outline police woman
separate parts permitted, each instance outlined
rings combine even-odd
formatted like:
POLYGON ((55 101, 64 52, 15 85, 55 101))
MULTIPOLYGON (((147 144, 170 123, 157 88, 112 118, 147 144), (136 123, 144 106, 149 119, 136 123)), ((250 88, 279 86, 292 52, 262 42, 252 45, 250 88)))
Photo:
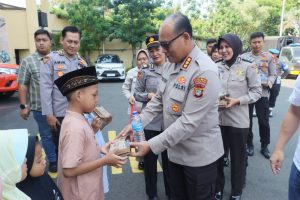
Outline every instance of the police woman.
MULTIPOLYGON (((226 34, 218 39, 219 51, 222 56, 222 60, 218 64, 220 77, 222 85, 222 94, 220 94, 220 99, 223 98, 220 102, 219 113, 219 120, 223 141, 224 149, 230 149, 231 165, 231 195, 230 200, 241 199, 243 185, 245 180, 246 144, 249 128, 249 119, 248 104, 253 103, 260 98, 262 92, 260 78, 258 74, 256 65, 249 60, 243 59, 240 55, 242 52, 242 43, 239 37, 233 34, 226 34)), ((222 197, 225 181, 223 169, 224 165, 223 158, 218 159, 218 174, 217 178, 215 199, 220 200, 222 197)))

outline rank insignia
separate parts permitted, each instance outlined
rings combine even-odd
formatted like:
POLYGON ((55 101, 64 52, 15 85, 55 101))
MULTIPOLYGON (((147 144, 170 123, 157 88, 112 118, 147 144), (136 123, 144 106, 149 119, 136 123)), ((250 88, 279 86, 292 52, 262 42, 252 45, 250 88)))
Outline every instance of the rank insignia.
POLYGON ((172 103, 172 107, 171 107, 173 112, 174 112, 178 113, 179 111, 179 105, 174 103, 173 105, 172 103))
POLYGON ((44 57, 43 56, 42 60, 45 65, 50 59, 50 57, 48 55, 44 57))
POLYGON ((83 66, 87 66, 87 64, 85 60, 83 59, 79 59, 79 64, 83 66))
POLYGON ((185 85, 185 81, 186 81, 184 76, 181 76, 177 78, 177 81, 178 83, 183 85, 184 83, 185 85))
POLYGON ((58 71, 57 74, 59 77, 63 76, 64 74, 64 72, 62 71, 58 71))
POLYGON ((150 37, 149 42, 149 43, 153 43, 155 39, 152 37, 150 37))
POLYGON ((187 69, 189 66, 192 60, 192 58, 191 57, 187 57, 182 66, 182 69, 187 69))

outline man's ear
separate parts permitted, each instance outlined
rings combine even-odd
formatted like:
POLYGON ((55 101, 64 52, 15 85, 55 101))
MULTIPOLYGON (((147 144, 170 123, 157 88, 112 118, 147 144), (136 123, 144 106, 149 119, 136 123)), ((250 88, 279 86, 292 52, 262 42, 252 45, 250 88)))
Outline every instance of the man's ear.
POLYGON ((186 32, 184 32, 183 35, 182 35, 185 40, 187 40, 191 39, 190 35, 186 32))
POLYGON ((78 91, 77 89, 74 93, 74 96, 77 101, 80 101, 81 100, 82 92, 80 89, 78 91))

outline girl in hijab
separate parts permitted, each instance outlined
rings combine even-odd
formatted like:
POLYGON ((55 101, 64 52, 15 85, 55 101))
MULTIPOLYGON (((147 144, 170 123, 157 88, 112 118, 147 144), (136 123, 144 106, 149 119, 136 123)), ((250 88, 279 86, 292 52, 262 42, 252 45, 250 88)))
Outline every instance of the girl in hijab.
POLYGON ((25 179, 27 175, 27 171, 26 158, 25 156, 27 148, 28 142, 28 133, 25 132, 27 131, 11 130, 0 131, 0 176, 2 180, 2 185, 3 189, 2 200, 30 200, 30 198, 16 187, 16 183, 17 183, 25 179))
MULTIPOLYGON (((246 144, 249 128, 249 117, 248 104, 253 103, 260 98, 262 92, 260 78, 258 74, 256 65, 249 60, 245 59, 240 55, 242 52, 242 43, 239 37, 233 34, 225 34, 218 39, 219 52, 222 56, 222 60, 217 62, 219 69, 219 74, 222 85, 222 93, 220 96, 223 102, 219 108, 219 123, 221 130, 223 141, 224 149, 229 149, 231 161, 231 193, 230 200, 240 200, 241 198, 243 186, 245 182, 246 156, 246 144)), ((217 178, 215 199, 218 200, 222 199, 223 192, 225 181, 223 169, 224 166, 223 157, 218 160, 218 174, 217 178)))
POLYGON ((27 159, 27 166, 28 166, 26 179, 17 184, 17 187, 26 194, 33 200, 63 200, 62 195, 56 185, 48 174, 45 170, 46 165, 46 161, 42 154, 42 148, 36 136, 29 136, 28 141, 28 146, 26 155, 27 159))

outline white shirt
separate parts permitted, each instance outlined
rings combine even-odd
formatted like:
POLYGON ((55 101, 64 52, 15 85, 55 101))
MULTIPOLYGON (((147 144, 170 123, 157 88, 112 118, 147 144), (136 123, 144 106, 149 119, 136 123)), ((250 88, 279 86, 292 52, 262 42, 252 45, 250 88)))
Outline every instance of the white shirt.
MULTIPOLYGON (((290 103, 295 106, 300 106, 300 76, 298 76, 296 81, 296 85, 292 93, 289 98, 290 103)), ((299 172, 300 170, 300 138, 299 136, 298 142, 294 156, 293 161, 299 172)))

